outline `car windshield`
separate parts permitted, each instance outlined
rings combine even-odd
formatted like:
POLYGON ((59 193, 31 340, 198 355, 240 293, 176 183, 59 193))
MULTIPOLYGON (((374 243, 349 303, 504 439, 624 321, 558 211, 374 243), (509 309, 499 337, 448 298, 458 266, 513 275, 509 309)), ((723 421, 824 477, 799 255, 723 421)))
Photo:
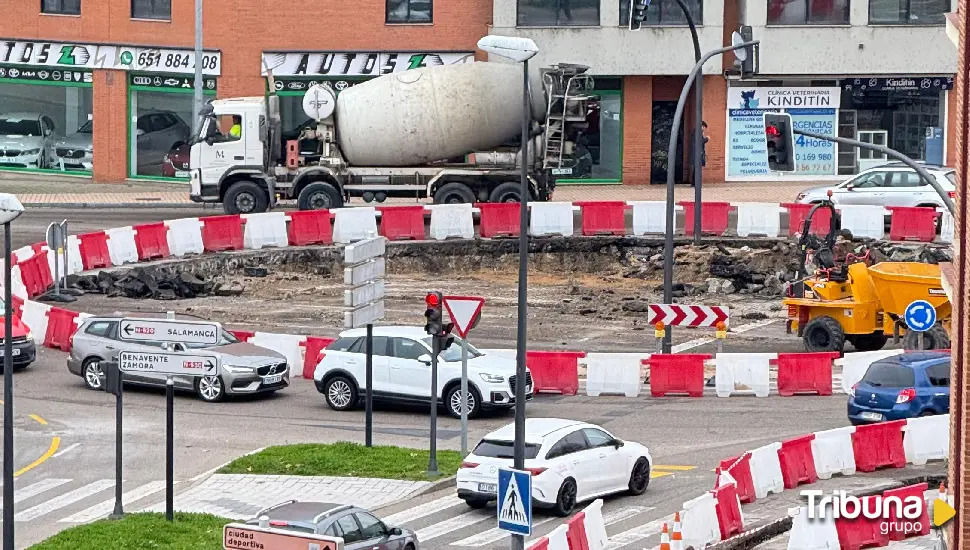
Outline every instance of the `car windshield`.
POLYGON ((17 136, 41 136, 42 133, 39 121, 34 119, 0 118, 0 135, 17 136))
MULTIPOLYGON (((504 459, 513 459, 514 443, 511 441, 483 439, 476 447, 473 451, 474 456, 504 459)), ((538 455, 539 445, 531 444, 525 444, 525 459, 534 459, 538 455)))
POLYGON ((954 186, 956 186, 957 182, 955 172, 951 171, 952 172, 947 172, 945 175, 946 179, 954 186))
POLYGON ((185 344, 186 349, 199 349, 211 347, 215 347, 238 343, 240 341, 232 334, 225 330, 222 329, 219 342, 213 346, 206 344, 194 344, 196 343, 185 344))
POLYGON ((880 364, 878 362, 871 365, 864 376, 863 381, 874 387, 900 388, 913 387, 915 384, 915 377, 913 369, 889 363, 880 364))
POLYGON ((88 120, 84 125, 77 130, 77 133, 81 133, 92 134, 93 132, 93 120, 88 120))
MULTIPOLYGON (((461 348, 462 340, 458 335, 450 335, 446 341, 445 348, 439 355, 439 360, 447 362, 460 362, 462 354, 461 348)), ((466 342, 468 353, 468 358, 471 359, 484 355, 472 345, 466 342)), ((422 341, 430 348, 433 344, 430 336, 422 341)))

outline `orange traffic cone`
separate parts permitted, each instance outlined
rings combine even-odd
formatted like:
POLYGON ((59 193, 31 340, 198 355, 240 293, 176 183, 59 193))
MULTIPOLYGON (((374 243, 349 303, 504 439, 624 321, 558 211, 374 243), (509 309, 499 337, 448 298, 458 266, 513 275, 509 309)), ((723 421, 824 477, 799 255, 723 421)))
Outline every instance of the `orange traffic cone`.
POLYGON ((682 535, 681 530, 682 529, 681 520, 679 512, 675 512, 672 535, 671 533, 671 550, 684 550, 682 535))
POLYGON ((661 535, 661 540, 659 550, 671 550, 670 537, 667 523, 664 523, 662 528, 661 535))

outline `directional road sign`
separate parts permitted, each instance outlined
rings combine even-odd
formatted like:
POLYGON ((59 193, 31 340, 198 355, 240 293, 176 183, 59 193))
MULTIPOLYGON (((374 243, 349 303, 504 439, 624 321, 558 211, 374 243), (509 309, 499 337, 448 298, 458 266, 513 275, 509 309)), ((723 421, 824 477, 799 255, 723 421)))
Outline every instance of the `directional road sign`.
POLYGON ((917 300, 910 303, 905 310, 904 314, 904 318, 908 328, 915 332, 924 332, 929 330, 936 324, 937 318, 937 314, 933 305, 927 301, 923 300, 917 300))
POLYGON ((367 239, 348 245, 344 249, 344 264, 355 264, 363 262, 367 260, 384 256, 386 251, 386 240, 383 236, 367 239))
POLYGON ((343 539, 314 534, 270 528, 261 528, 257 526, 231 523, 224 526, 224 540, 223 545, 225 550, 249 550, 259 548, 277 550, 343 550, 344 546, 343 539))
POLYGON ((219 360, 215 357, 180 353, 158 352, 136 352, 124 351, 119 354, 119 369, 124 372, 154 373, 168 375, 193 376, 218 376, 219 360))
POLYGON ((138 319, 126 318, 121 320, 119 335, 122 340, 133 341, 178 342, 191 344, 214 345, 219 343, 221 328, 217 322, 153 319, 138 319))
POLYGON ((481 297, 455 296, 445 296, 443 299, 444 305, 448 312, 454 324, 454 328, 462 338, 466 337, 469 330, 473 328, 478 322, 480 318, 481 312, 485 299, 481 297))
POLYGON ((357 308, 366 304, 380 300, 382 301, 385 295, 385 282, 382 278, 381 279, 355 287, 349 288, 344 290, 344 304, 346 307, 357 308))
POLYGON ((666 326, 709 327, 715 327, 719 321, 729 325, 730 312, 729 308, 721 306, 710 306, 667 304, 651 304, 649 307, 650 311, 648 315, 647 323, 651 325, 661 322, 666 326))
POLYGON ((378 258, 375 260, 344 268, 344 285, 358 285, 385 277, 385 258, 378 258))
POLYGON ((532 528, 532 491, 531 476, 529 472, 505 468, 499 468, 498 485, 498 504, 497 509, 499 530, 530 537, 532 528))
POLYGON ((385 314, 384 301, 380 300, 356 309, 344 311, 344 321, 345 328, 358 328, 382 319, 385 314))

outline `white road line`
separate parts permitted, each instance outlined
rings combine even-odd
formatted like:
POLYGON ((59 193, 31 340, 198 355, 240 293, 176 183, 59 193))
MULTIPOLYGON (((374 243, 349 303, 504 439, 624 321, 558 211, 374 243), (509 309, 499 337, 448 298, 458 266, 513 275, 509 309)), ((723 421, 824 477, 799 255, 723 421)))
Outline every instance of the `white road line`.
POLYGON ((62 485, 70 482, 71 479, 48 478, 15 490, 14 502, 17 503, 62 485))
POLYGON ((672 524, 673 517, 652 521, 646 524, 617 534, 609 537, 608 542, 604 550, 614 550, 626 545, 636 543, 655 534, 660 532, 662 525, 666 522, 672 524))
POLYGON ((418 540, 424 542, 475 524, 487 520, 496 520, 496 516, 494 511, 473 510, 417 531, 416 533, 418 540))
MULTIPOLYGON (((500 530, 496 527, 453 543, 450 546, 476 547, 485 546, 499 541, 510 536, 507 532, 500 530)), ((610 525, 653 509, 653 507, 646 507, 633 506, 620 508, 603 515, 603 520, 605 525, 610 525)), ((547 517, 534 522, 533 525, 533 533, 536 534, 536 527, 552 522, 561 518, 553 517, 547 517)))
POLYGON ((54 454, 51 458, 56 458, 68 453, 74 450, 79 447, 80 447, 81 443, 75 443, 61 450, 54 454))
POLYGON ((68 493, 60 495, 56 498, 28 509, 16 514, 14 519, 18 522, 29 521, 48 514, 93 495, 113 486, 115 480, 104 479, 89 484, 68 493))
POLYGON ((455 495, 449 495, 414 507, 383 518, 385 522, 390 525, 395 525, 404 526, 408 523, 444 510, 462 503, 464 501, 455 495))
MULTIPOLYGON (((714 342, 716 338, 698 338, 672 347, 672 353, 679 353, 714 342)), ((736 328, 731 328, 730 334, 740 334, 778 322, 780 322, 780 319, 767 319, 757 322, 746 324, 736 328)))
MULTIPOLYGON (((87 523, 110 515, 114 509, 114 499, 112 499, 102 502, 87 509, 60 520, 59 521, 63 523, 87 523)), ((165 481, 154 481, 127 492, 122 495, 122 504, 127 505, 160 491, 165 489, 165 481)))

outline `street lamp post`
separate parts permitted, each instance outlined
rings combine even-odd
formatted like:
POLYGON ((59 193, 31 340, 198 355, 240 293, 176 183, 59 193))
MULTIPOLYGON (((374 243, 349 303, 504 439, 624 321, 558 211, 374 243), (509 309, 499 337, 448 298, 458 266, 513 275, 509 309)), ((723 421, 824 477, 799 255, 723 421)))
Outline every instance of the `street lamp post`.
POLYGON ((194 86, 193 107, 194 112, 192 117, 193 131, 193 135, 198 136, 200 129, 201 120, 200 115, 204 102, 204 94, 203 62, 204 58, 203 45, 203 0, 195 0, 195 42, 194 46, 195 52, 194 86))
POLYGON ((11 266, 12 252, 10 223, 23 213, 24 208, 15 195, 5 193, 0 195, 0 222, 4 227, 5 250, 4 255, 4 328, 3 338, 4 356, 3 377, 4 381, 3 436, 3 472, 2 476, 3 488, 3 550, 14 550, 14 460, 13 403, 12 326, 12 295, 11 266))
MULTIPOLYGON (((538 53, 538 48, 533 39, 490 35, 478 40, 478 47, 485 52, 523 63, 523 113, 521 141, 521 164, 519 256, 516 363, 515 406, 515 418, 513 464, 514 469, 523 469, 525 456, 525 408, 527 320, 528 213, 529 184, 528 155, 528 146, 532 115, 529 82, 528 61, 538 53)), ((524 537, 520 535, 512 535, 512 550, 524 550, 524 537)))

